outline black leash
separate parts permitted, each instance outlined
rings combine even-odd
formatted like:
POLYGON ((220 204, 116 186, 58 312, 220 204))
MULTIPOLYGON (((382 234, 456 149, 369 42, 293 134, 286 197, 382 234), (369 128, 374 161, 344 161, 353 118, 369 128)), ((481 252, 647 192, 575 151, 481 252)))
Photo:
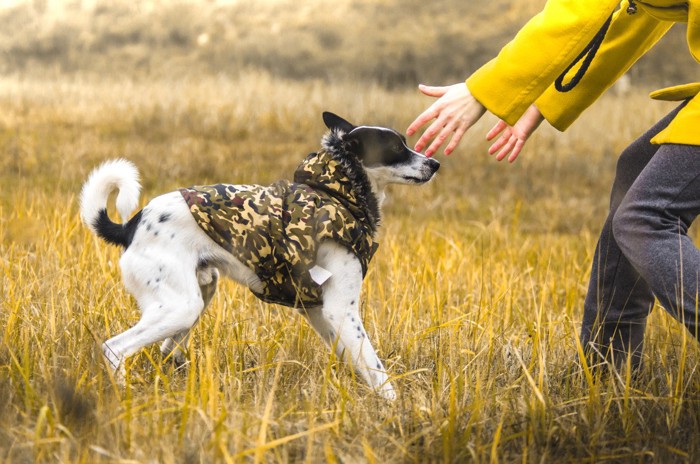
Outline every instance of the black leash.
MULTIPOLYGON (((566 69, 561 73, 554 83, 556 90, 560 92, 567 92, 573 89, 581 80, 587 71, 597 52, 601 45, 610 26, 613 14, 611 14, 604 24, 591 41, 566 69), (578 64, 583 59, 580 67, 568 83, 563 82, 567 73, 578 64)), ((629 0, 629 5, 626 11, 627 14, 632 15, 637 12, 637 8, 635 0, 629 0)))

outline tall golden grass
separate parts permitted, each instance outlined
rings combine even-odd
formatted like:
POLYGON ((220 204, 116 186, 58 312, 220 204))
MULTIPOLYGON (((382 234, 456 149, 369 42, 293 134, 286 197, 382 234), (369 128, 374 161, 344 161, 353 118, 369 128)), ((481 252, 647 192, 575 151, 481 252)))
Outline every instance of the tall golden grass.
POLYGON ((367 329, 398 388, 398 400, 390 404, 372 393, 328 352, 310 328, 291 310, 261 303, 240 287, 225 282, 193 333, 185 369, 174 369, 153 346, 130 359, 126 389, 116 387, 101 362, 98 343, 135 323, 139 311, 121 284, 118 266, 119 251, 94 238, 79 221, 77 195, 86 176, 100 161, 123 155, 138 164, 145 186, 142 202, 179 186, 216 181, 265 183, 289 176, 305 154, 316 149, 324 130, 319 113, 329 109, 355 122, 387 125, 403 130, 429 101, 412 90, 390 91, 371 84, 286 81, 261 72, 247 72, 236 78, 142 81, 126 79, 57 78, 53 80, 0 77, 0 461, 9 462, 605 462, 691 461, 700 456, 698 345, 657 307, 650 322, 643 375, 633 380, 624 371, 600 379, 577 367, 577 333, 596 232, 604 219, 616 152, 671 108, 637 96, 604 98, 565 135, 542 127, 515 165, 498 164, 487 156, 483 135, 494 119, 481 121, 454 156, 444 158, 438 178, 426 187, 393 187, 385 208, 380 248, 365 280, 362 310, 367 329))

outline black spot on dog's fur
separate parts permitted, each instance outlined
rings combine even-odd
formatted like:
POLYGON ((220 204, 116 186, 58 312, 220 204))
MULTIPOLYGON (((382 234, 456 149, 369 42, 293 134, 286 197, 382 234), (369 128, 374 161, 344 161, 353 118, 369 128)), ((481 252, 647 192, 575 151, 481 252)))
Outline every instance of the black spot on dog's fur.
POLYGON ((352 300, 350 303, 351 306, 355 304, 355 300, 352 300))
POLYGON ((167 222, 170 218, 171 217, 169 213, 164 213, 160 215, 159 220, 158 222, 161 223, 167 222))

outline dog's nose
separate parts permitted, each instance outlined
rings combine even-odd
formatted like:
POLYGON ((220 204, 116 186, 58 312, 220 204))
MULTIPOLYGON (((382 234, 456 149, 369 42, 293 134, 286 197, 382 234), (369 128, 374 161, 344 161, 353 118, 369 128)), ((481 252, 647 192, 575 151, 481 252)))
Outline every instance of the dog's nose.
POLYGON ((440 162, 433 158, 428 158, 428 164, 432 171, 434 172, 438 170, 440 166, 440 162))

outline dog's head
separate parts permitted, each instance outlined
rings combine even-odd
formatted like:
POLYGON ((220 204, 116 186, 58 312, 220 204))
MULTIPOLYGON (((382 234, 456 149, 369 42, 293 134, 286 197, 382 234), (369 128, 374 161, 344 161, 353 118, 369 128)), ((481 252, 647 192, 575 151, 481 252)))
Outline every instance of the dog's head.
POLYGON ((326 126, 340 138, 344 151, 357 157, 370 177, 380 184, 398 183, 405 184, 421 184, 430 180, 441 165, 437 160, 430 158, 409 148, 403 135, 393 129, 374 126, 355 126, 342 118, 330 112, 323 112, 323 119, 326 126))

